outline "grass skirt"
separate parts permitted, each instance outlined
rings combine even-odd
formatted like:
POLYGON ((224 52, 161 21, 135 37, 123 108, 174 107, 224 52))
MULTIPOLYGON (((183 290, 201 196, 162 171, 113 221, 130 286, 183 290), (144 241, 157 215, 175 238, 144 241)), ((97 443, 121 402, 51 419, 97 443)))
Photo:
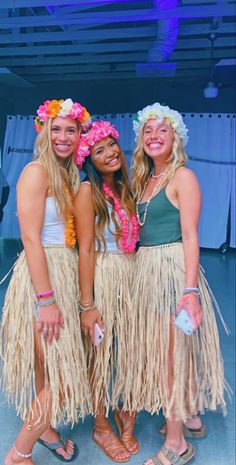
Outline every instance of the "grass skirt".
MULTIPOLYGON (((52 418, 51 423, 53 427, 59 422, 76 422, 79 416, 83 418, 91 409, 89 406, 90 390, 87 378, 86 363, 81 335, 80 322, 78 311, 79 294, 78 281, 78 256, 75 250, 69 249, 62 246, 46 246, 45 250, 51 284, 55 292, 55 297, 64 318, 64 329, 61 329, 59 341, 55 341, 50 345, 44 342, 43 335, 41 337, 44 359, 44 369, 46 384, 50 383, 52 394, 52 418), (60 395, 64 397, 60 403, 60 395)), ((35 295, 28 268, 24 250, 19 257, 14 267, 13 275, 6 293, 3 314, 0 331, 0 353, 2 361, 1 365, 1 384, 6 393, 7 399, 15 404, 17 412, 24 420, 28 419, 33 398, 37 398, 35 389, 34 354, 34 321, 35 295)), ((43 412, 39 410, 39 415, 35 422, 39 423, 43 416, 43 412)))
POLYGON ((129 359, 129 369, 126 374, 126 384, 124 392, 124 410, 137 411, 145 410, 153 414, 158 412, 162 408, 166 417, 185 421, 190 415, 207 410, 215 410, 220 406, 225 412, 223 363, 220 349, 218 332, 213 307, 213 296, 201 269, 199 273, 198 286, 200 291, 203 314, 203 320, 197 332, 190 336, 186 335, 174 326, 173 322, 177 300, 180 298, 185 285, 184 255, 182 242, 167 245, 150 247, 141 247, 136 255, 132 310, 132 321, 129 338, 130 345, 128 353, 129 359))
POLYGON ((91 383, 93 395, 94 410, 96 414, 100 401, 104 406, 107 415, 110 406, 116 407, 118 403, 124 388, 127 369, 127 350, 131 305, 130 294, 131 290, 134 260, 134 256, 121 253, 106 253, 97 255, 96 263, 94 289, 96 305, 102 315, 105 328, 105 337, 102 343, 98 347, 94 347, 88 338, 86 342, 89 368, 91 375, 91 383))

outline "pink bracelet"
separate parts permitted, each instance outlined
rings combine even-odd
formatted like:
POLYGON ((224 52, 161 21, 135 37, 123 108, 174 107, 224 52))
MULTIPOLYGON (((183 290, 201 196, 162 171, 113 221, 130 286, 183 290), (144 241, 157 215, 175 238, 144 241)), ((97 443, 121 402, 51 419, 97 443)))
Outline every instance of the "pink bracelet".
POLYGON ((37 293, 36 296, 37 299, 45 297, 50 297, 54 295, 54 290, 48 290, 50 291, 46 291, 41 293, 37 293))

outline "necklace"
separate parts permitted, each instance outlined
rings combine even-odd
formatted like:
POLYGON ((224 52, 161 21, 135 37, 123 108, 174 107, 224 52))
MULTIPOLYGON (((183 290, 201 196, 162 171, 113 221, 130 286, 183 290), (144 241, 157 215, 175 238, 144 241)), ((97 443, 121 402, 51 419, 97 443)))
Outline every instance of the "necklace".
POLYGON ((139 224, 137 216, 133 212, 129 218, 124 210, 121 205, 120 199, 115 195, 107 184, 104 181, 102 185, 104 193, 108 196, 113 199, 114 204, 114 208, 119 218, 121 225, 121 236, 120 241, 123 252, 128 253, 132 253, 135 249, 139 234, 139 224))
POLYGON ((154 170, 151 175, 151 176, 153 179, 157 179, 166 173, 164 172, 166 171, 164 171, 157 175, 154 175, 154 170))
MULTIPOLYGON (((74 215, 71 213, 69 213, 67 217, 65 228, 65 241, 66 247, 71 247, 71 248, 75 247, 76 241, 76 236, 74 220, 74 215)), ((70 198, 72 203, 72 195, 70 192, 69 188, 66 188, 66 193, 70 198)))
MULTIPOLYGON (((148 208, 149 204, 151 200, 157 193, 162 184, 164 178, 165 172, 164 172, 162 173, 161 173, 161 177, 160 181, 156 184, 151 194, 147 200, 146 203, 143 216, 143 220, 141 220, 139 214, 138 209, 138 205, 139 205, 145 191, 148 183, 151 177, 153 177, 152 174, 150 175, 145 184, 139 200, 136 204, 136 213, 138 220, 139 225, 142 227, 144 226, 146 220, 148 208)), ((158 176, 159 178, 160 176, 160 175, 158 176)))

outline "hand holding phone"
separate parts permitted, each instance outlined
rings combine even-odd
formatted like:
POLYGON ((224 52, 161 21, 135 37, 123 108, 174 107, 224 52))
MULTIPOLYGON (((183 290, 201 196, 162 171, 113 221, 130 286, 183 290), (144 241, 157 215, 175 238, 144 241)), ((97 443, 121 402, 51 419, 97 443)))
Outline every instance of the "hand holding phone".
POLYGON ((97 323, 95 323, 94 328, 94 335, 93 342, 96 347, 101 343, 104 338, 104 332, 99 326, 97 323))
POLYGON ((175 320, 175 325, 185 333, 185 334, 190 335, 192 334, 194 329, 194 325, 192 319, 189 314, 187 310, 183 308, 178 315, 175 320))

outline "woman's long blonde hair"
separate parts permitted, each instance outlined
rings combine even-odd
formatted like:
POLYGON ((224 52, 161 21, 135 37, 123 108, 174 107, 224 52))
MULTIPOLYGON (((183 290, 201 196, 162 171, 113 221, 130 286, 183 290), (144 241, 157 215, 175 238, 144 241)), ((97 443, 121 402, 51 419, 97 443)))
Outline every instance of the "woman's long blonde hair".
MULTIPOLYGON (((135 200, 139 200, 143 192, 146 183, 154 167, 153 160, 144 152, 143 147, 143 135, 144 127, 143 127, 133 154, 132 169, 131 168, 132 178, 132 189, 135 200)), ((172 151, 168 160, 169 164, 167 171, 163 179, 163 183, 172 179, 174 175, 178 168, 185 165, 187 161, 187 155, 184 150, 183 143, 178 134, 174 130, 174 139, 172 151)))
MULTIPOLYGON (((104 231, 106 225, 110 231, 110 218, 106 201, 106 198, 102 187, 103 179, 99 172, 92 163, 91 156, 87 156, 85 160, 83 168, 91 185, 93 201, 95 212, 96 221, 95 228, 95 235, 98 246, 97 252, 101 252, 101 245, 102 243, 105 251, 106 249, 106 243, 104 231)), ((122 206, 129 216, 135 212, 135 205, 130 185, 128 173, 128 169, 124 154, 118 143, 120 149, 121 167, 118 171, 114 173, 115 182, 116 186, 122 206)), ((114 208, 114 203, 112 198, 108 199, 112 206, 111 217, 116 229, 115 237, 117 244, 121 234, 121 228, 116 216, 114 208)))
MULTIPOLYGON (((41 163, 47 171, 49 179, 51 194, 55 199, 58 211, 66 219, 73 211, 73 196, 77 191, 79 186, 80 180, 78 169, 75 163, 73 155, 65 160, 57 158, 53 151, 51 141, 51 128, 53 119, 48 118, 36 139, 34 149, 35 159, 41 163)), ((81 128, 78 122, 76 121, 80 132, 81 128)))

